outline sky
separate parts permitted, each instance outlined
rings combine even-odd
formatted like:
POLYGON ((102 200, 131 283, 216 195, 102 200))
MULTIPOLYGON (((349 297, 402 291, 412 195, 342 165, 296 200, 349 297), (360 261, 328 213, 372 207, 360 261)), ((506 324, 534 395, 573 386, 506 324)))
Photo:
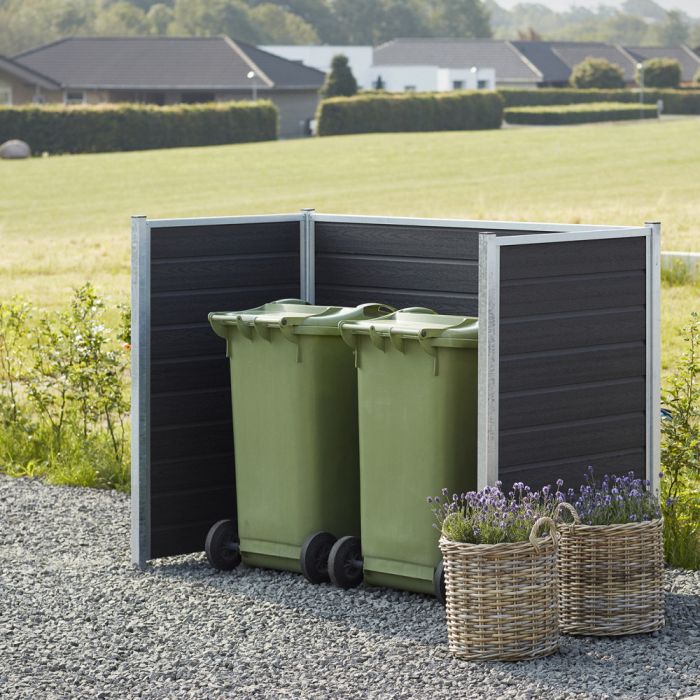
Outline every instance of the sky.
MULTIPOLYGON (((622 5, 622 0, 528 0, 528 2, 537 2, 558 11, 569 9, 573 5, 594 9, 601 4, 616 6, 622 5)), ((657 4, 668 10, 675 9, 681 10, 694 17, 700 17, 700 0, 656 0, 657 4)), ((496 0, 497 3, 506 9, 509 9, 519 2, 524 0, 496 0)))

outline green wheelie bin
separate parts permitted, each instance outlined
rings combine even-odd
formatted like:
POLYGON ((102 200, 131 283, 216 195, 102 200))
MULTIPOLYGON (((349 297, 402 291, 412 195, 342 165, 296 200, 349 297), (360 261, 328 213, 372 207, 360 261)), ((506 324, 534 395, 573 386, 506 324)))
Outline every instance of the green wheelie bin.
POLYGON ((361 320, 381 316, 393 311, 392 307, 369 303, 353 308, 309 305, 299 300, 282 300, 244 311, 211 313, 208 318, 215 332, 226 340, 231 374, 236 481, 237 521, 221 520, 209 530, 204 548, 213 567, 230 571, 242 560, 248 565, 301 572, 313 583, 328 580, 327 557, 337 535, 359 533, 359 470, 357 417, 357 381, 352 352, 340 337, 339 322, 346 320, 361 320))
POLYGON ((380 319, 341 322, 340 335, 355 352, 358 377, 358 413, 359 417, 361 541, 352 535, 336 541, 328 558, 331 581, 347 589, 364 580, 367 584, 433 594, 443 601, 444 580, 438 543, 439 533, 432 527, 433 515, 425 500, 445 487, 452 493, 475 489, 477 476, 477 373, 478 327, 477 318, 439 315, 429 309, 415 308, 398 311, 380 319))

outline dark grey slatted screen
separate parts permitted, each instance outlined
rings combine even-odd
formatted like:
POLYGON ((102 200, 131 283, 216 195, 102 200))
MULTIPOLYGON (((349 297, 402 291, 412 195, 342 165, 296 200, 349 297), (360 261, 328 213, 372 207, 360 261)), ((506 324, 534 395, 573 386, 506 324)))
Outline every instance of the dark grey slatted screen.
POLYGON ((229 376, 224 342, 213 333, 206 319, 209 311, 246 309, 277 298, 300 296, 299 221, 156 228, 151 229, 151 327, 150 468, 151 558, 202 550, 207 530, 217 519, 235 516, 235 488, 229 376))
POLYGON ((536 486, 551 482, 561 475, 567 484, 575 487, 589 464, 599 473, 617 473, 633 470, 642 477, 646 470, 646 241, 642 236, 588 241, 501 246, 499 404, 499 474, 506 487, 518 480, 536 486))
POLYGON ((391 225, 371 223, 341 223, 316 221, 315 228, 316 302, 320 304, 354 305, 370 301, 386 303, 396 307, 425 306, 445 314, 478 315, 478 280, 479 234, 483 229, 436 227, 417 225, 391 225))

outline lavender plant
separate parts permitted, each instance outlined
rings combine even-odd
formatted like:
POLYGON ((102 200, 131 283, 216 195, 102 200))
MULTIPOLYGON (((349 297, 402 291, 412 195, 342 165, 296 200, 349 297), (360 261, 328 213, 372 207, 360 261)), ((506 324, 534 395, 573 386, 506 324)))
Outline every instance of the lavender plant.
POLYGON ((450 495, 447 488, 442 490, 442 496, 427 498, 436 522, 432 525, 451 541, 479 544, 491 544, 520 542, 528 540, 533 525, 539 517, 552 515, 557 504, 566 499, 560 489, 564 482, 558 479, 556 491, 552 491, 551 486, 544 486, 540 491, 534 491, 521 482, 515 483, 507 494, 502 491, 502 482, 498 481, 495 486, 465 493, 450 495))
POLYGON ((583 524, 592 525, 605 525, 648 521, 661 517, 660 504, 657 497, 650 489, 650 481, 636 478, 635 473, 631 471, 625 476, 605 475, 599 482, 595 477, 592 466, 584 476, 585 483, 580 486, 578 496, 573 488, 567 490, 567 500, 573 504, 579 515, 583 524))

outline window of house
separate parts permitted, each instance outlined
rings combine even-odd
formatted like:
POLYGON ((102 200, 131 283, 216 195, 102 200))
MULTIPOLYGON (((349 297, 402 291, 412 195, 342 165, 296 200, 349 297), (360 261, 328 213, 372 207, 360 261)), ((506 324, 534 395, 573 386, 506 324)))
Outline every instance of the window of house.
POLYGON ((477 82, 477 88, 480 89, 487 89, 489 85, 488 84, 488 80, 479 79, 477 82))
POLYGON ((11 86, 4 84, 0 84, 0 105, 4 105, 7 106, 12 105, 12 90, 11 86))
POLYGON ((403 89, 407 92, 416 92, 416 86, 414 85, 406 85, 403 89))
POLYGON ((464 89, 465 85, 463 80, 454 80, 452 84, 453 90, 459 90, 464 89))
POLYGON ((86 101, 85 91, 66 91, 64 100, 65 104, 71 105, 72 104, 84 104, 86 101))

